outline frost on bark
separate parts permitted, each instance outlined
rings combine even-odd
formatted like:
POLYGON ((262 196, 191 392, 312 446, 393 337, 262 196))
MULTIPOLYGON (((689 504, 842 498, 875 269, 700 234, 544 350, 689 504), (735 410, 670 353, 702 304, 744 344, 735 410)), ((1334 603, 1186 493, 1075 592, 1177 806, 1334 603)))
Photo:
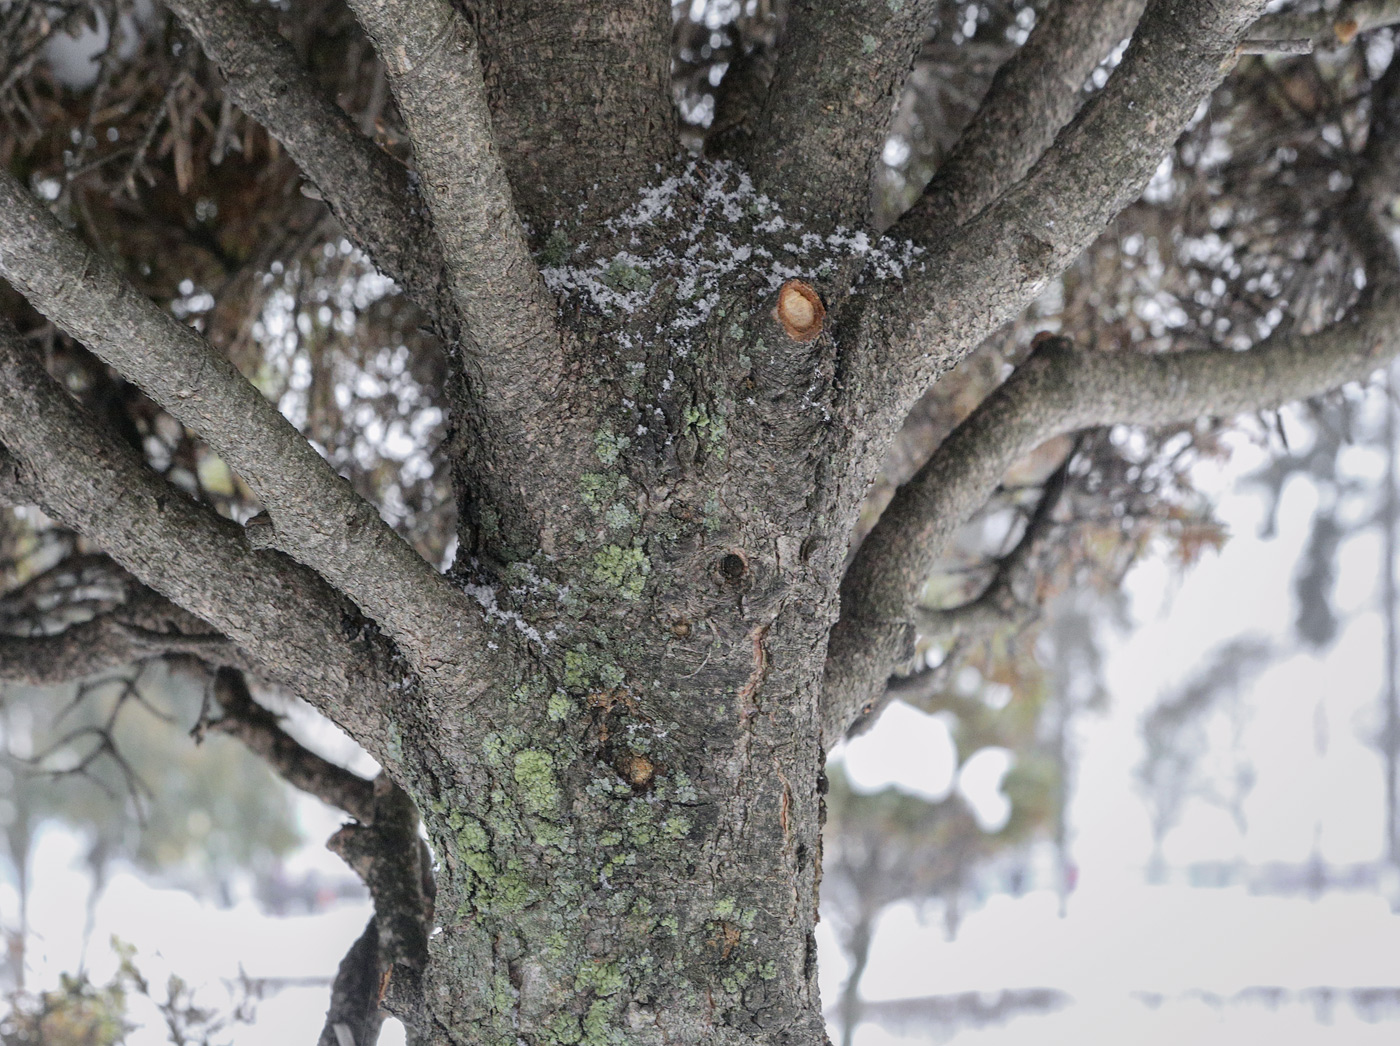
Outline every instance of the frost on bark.
POLYGON ((152 304, 80 229, 64 228, 16 170, 0 176, 0 273, 47 321, 79 341, 226 460, 265 510, 240 527, 147 468, 128 440, 74 402, 42 367, 43 326, 27 311, 0 334, 0 488, 100 545, 140 597, 60 638, 0 643, 4 678, 42 678, 157 655, 197 659, 215 680, 224 725, 300 786, 349 808, 358 821, 335 845, 370 886, 377 912, 338 976, 325 1041, 343 1027, 371 1036, 383 1005, 422 1043, 819 1045, 824 1039, 813 936, 820 878, 824 749, 880 705, 911 654, 922 582, 954 528, 985 501, 1016 457, 1048 437, 1106 423, 1161 424, 1274 404, 1360 378, 1398 351, 1392 254, 1378 233, 1393 195, 1393 75, 1375 90, 1372 139, 1348 196, 1369 288, 1347 316, 1314 332, 1284 331, 1247 353, 1110 354, 1046 342, 914 474, 848 566, 848 550, 862 500, 910 403, 1039 294, 1140 192, 1204 99, 1228 72, 1263 5, 1259 0, 1119 2, 1094 33, 1077 33, 1067 2, 995 81, 953 165, 891 237, 869 228, 869 174, 930 14, 924 3, 856 3, 838 17, 801 3, 775 49, 776 71, 725 161, 682 154, 669 95, 669 27, 661 9, 625 4, 460 5, 439 0, 351 0, 407 139, 400 168, 329 103, 270 19, 236 17, 203 0, 169 5, 227 79, 227 94, 279 139, 358 244, 400 282, 443 347, 448 459, 458 514, 456 559, 444 575, 428 564, 285 422, 209 340, 152 304), (374 785, 339 775, 291 742, 249 692, 244 678, 291 687, 351 733, 385 768, 374 785), (1120 71, 1081 107, 1074 83, 1135 25, 1120 71), (1027 112, 1026 135, 1009 142, 998 119, 1023 91, 1057 92, 1027 112), (1008 168, 980 183, 973 172, 990 156, 1008 168), (431 844, 430 862, 416 844, 419 817, 431 844))

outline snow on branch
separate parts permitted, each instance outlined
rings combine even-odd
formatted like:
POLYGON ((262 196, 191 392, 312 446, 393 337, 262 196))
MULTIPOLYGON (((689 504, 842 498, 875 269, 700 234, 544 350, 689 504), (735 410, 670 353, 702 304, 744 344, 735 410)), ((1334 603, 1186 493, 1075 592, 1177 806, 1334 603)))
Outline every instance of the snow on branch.
POLYGON ((0 441, 24 473, 24 486, 53 518, 90 538, 136 578, 227 637, 280 681, 346 730, 381 760, 387 759, 388 722, 378 704, 398 686, 401 673, 391 645, 364 629, 352 604, 311 571, 275 553, 249 550, 238 526, 198 504, 145 466, 139 455, 84 410, 42 369, 37 351, 11 333, 0 334, 0 441))
POLYGON ((402 167, 354 127, 347 114, 324 95, 303 68, 291 46, 279 35, 269 12, 255 5, 211 0, 168 0, 167 5, 190 31, 224 76, 226 94, 281 142, 339 220, 380 269, 404 287, 407 294, 431 312, 447 298, 441 252, 402 167))
POLYGON ((270 514, 271 532, 260 544, 277 548, 314 569, 344 593, 396 641, 408 662, 429 684, 468 702, 480 689, 478 670, 489 656, 480 610, 416 553, 221 353, 138 292, 106 261, 63 228, 11 174, 0 174, 0 272, 42 313, 136 385, 207 442, 245 480, 270 514))

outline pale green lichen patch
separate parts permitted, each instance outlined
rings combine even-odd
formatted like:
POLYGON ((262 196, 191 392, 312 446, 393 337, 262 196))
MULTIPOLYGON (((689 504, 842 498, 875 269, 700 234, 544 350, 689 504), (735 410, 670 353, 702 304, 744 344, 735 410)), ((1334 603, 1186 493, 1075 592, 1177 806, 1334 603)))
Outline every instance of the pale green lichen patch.
POLYGON ((576 974, 574 986, 576 992, 592 992, 601 997, 606 997, 617 993, 625 987, 625 981, 616 962, 590 961, 581 965, 576 974))
POLYGON ((636 515, 623 503, 618 502, 609 506, 604 513, 604 522, 611 529, 616 530, 629 531, 635 528, 637 521, 636 515))
POLYGON ((645 291, 652 285, 652 277, 643 265, 618 257, 611 262, 602 277, 604 284, 613 290, 624 293, 645 291))
POLYGON ((562 266, 567 262, 573 250, 568 237, 562 229, 556 229, 550 234, 539 254, 539 259, 542 265, 552 267, 562 266))
POLYGON ((617 462, 622 452, 626 450, 631 444, 631 437, 615 435, 610 428, 604 427, 596 431, 594 437, 595 452, 600 461, 607 466, 612 466, 617 462))
POLYGON ((625 548, 614 544, 609 544, 594 554, 591 565, 591 576, 596 582, 619 590, 626 599, 637 599, 641 594, 650 571, 650 564, 644 552, 636 547, 625 548))
POLYGON ((513 773, 515 781, 520 788, 519 797, 522 805, 532 812, 542 815, 555 813, 559 802, 560 794, 554 771, 553 757, 547 752, 537 749, 526 749, 515 754, 513 773))
POLYGON ((574 703, 565 693, 556 692, 549 697, 547 708, 547 714, 550 720, 561 722, 567 719, 574 709, 574 703))

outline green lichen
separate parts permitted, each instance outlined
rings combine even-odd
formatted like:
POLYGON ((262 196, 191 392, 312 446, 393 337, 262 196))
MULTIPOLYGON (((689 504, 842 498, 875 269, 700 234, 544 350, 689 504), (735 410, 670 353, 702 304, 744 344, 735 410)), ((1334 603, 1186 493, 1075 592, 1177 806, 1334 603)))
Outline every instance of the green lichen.
POLYGON ((612 1046, 625 1041, 621 1033, 610 1027, 613 1006, 601 998, 592 1003, 582 1022, 583 1037, 582 1042, 583 1046, 612 1046))
POLYGON ((499 732, 492 732, 485 737, 482 743, 483 754, 488 764, 497 767, 503 765, 507 756, 521 747, 524 742, 524 735, 518 728, 508 727, 499 732))
POLYGON ((572 253, 572 247, 566 234, 561 229, 556 229, 549 236, 540 252, 540 261, 544 267, 558 267, 565 264, 572 253))
POLYGON ((603 685, 609 688, 621 687, 626 680, 626 674, 624 670, 615 664, 609 663, 601 666, 598 671, 598 675, 603 685))
POLYGON ((680 815, 675 815, 666 819, 661 826, 663 833, 671 839, 680 839, 686 837, 689 833, 692 826, 689 819, 680 815))
POLYGON ((547 752, 536 749, 527 749, 516 753, 514 760, 514 779, 520 788, 519 797, 521 804, 528 810, 537 814, 551 814, 555 812, 560 798, 560 792, 554 773, 554 758, 547 752))
POLYGON ((733 915, 737 906, 737 902, 732 898, 724 898, 717 902, 714 907, 714 914, 721 919, 727 919, 733 915))
POLYGON ((629 531, 635 528, 637 517, 623 502, 616 502, 607 508, 604 514, 604 522, 610 528, 616 530, 625 530, 629 531))
MULTIPOLYGON (((586 472, 579 477, 580 494, 589 508, 596 512, 602 511, 612 500, 616 498, 626 485, 625 478, 613 473, 600 473, 586 472)), ((598 438, 600 434, 595 435, 595 447, 598 438)), ((611 445, 616 449, 614 438, 611 445)))
POLYGON ((642 594, 646 578, 650 571, 650 563, 641 548, 625 548, 611 543, 593 555, 590 575, 597 582, 619 590, 625 599, 636 599, 642 594))
POLYGON ((606 847, 620 845, 624 837, 620 831, 610 829, 600 833, 598 840, 599 844, 606 847))
POLYGON ((644 291, 652 285, 652 277, 645 268, 617 259, 612 262, 602 277, 602 281, 613 290, 621 292, 631 292, 644 291))
POLYGON ((549 1026, 549 1034, 553 1037, 553 1041, 561 1046, 574 1046, 580 1042, 583 1036, 583 1032, 577 1018, 570 1015, 559 1015, 552 1020, 549 1026))
POLYGON ((574 702, 565 694, 557 691, 548 699, 547 714, 551 720, 561 722, 567 719, 574 708, 574 702))
POLYGON ((621 991, 626 985, 617 962, 590 961, 583 964, 577 970, 574 986, 576 992, 592 992, 601 997, 611 996, 621 991))
POLYGON ((594 436, 595 452, 601 462, 607 466, 612 466, 617 462, 622 452, 628 448, 631 442, 630 437, 616 435, 606 426, 596 431, 594 436))
POLYGON ((872 35, 868 34, 863 34, 861 39, 862 47, 862 53, 867 55, 872 53, 878 49, 880 41, 872 35))
POLYGON ((584 646, 579 646, 565 653, 564 685, 578 689, 586 689, 598 667, 597 659, 584 646))

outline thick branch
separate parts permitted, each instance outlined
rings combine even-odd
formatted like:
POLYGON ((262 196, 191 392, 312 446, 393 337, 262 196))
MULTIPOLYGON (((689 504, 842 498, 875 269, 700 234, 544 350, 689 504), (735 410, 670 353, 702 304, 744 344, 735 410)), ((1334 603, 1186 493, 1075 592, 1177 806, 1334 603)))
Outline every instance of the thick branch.
POLYGON ((225 667, 217 672, 213 681, 214 695, 223 713, 222 718, 211 724, 210 729, 235 738, 260 757, 287 782, 364 822, 372 821, 374 808, 374 788, 373 783, 307 749, 283 730, 277 716, 254 700, 241 671, 225 667))
POLYGON ((1123 60, 1103 90, 1093 97, 1024 179, 970 223, 932 242, 925 271, 913 277, 883 313, 877 306, 851 350, 850 368, 863 382, 851 408, 863 416, 900 417, 930 383, 1030 301, 1087 246, 1122 208, 1137 198, 1200 103, 1233 65, 1237 44, 1262 7, 1264 0, 1153 0, 1123 60))
POLYGON ((324 95, 303 68, 291 46, 280 36, 268 10, 245 2, 229 3, 213 0, 168 0, 167 5, 190 31, 225 78, 227 95, 283 144, 351 236, 365 249, 381 270, 401 284, 409 295, 432 313, 443 316, 439 306, 449 302, 440 249, 404 168, 357 131, 347 114, 324 95))
POLYGON ((836 4, 812 0, 800 0, 791 5, 771 87, 750 139, 748 165, 762 191, 796 208, 808 208, 834 223, 861 226, 870 220, 872 177, 899 97, 936 6, 929 0, 865 0, 836 4))
POLYGON ((352 0, 350 5, 381 56, 412 143, 423 189, 443 251, 455 300, 478 353, 472 362, 484 386, 481 399, 498 405, 500 412, 536 409, 552 392, 562 370, 561 340, 555 324, 556 307, 528 250, 493 133, 476 41, 471 27, 447 0, 352 0))
POLYGON ((251 487, 271 515, 271 536, 262 539, 314 569, 351 598, 393 638, 414 668, 432 685, 468 701, 480 688, 477 671, 488 658, 481 613, 380 518, 237 369, 195 332, 134 291, 111 265, 62 228, 11 175, 0 171, 0 272, 51 320, 140 387, 186 426, 199 433, 251 487))
POLYGON ((590 216, 601 217, 631 202, 634 190, 656 179, 656 165, 674 162, 680 150, 670 86, 672 23, 669 5, 651 0, 592 0, 586 3, 560 3, 555 0, 517 0, 472 5, 493 124, 521 212, 541 238, 559 221, 570 219, 585 202, 590 216))
POLYGON ((274 676, 346 730, 381 761, 393 758, 386 748, 390 727, 379 705, 403 677, 391 646, 369 629, 352 604, 311 571, 276 553, 250 551, 238 526, 220 518, 146 468, 134 450, 100 426, 46 373, 19 337, 0 335, 0 440, 20 465, 25 483, 52 517, 89 537, 140 580, 229 637, 274 676))
POLYGON ((421 1033, 426 1022, 422 994, 422 974, 428 962, 428 936, 434 908, 434 890, 427 847, 420 837, 418 813, 407 793, 382 772, 373 783, 373 809, 370 821, 345 826, 328 842, 328 848, 342 857, 364 881, 374 902, 377 959, 383 974, 374 1001, 401 1018, 408 1027, 421 1033))
POLYGON ((916 204, 899 220, 894 234, 925 241, 944 225, 960 225, 973 217, 1024 177, 1086 100, 1083 86, 1098 63, 1131 34, 1141 16, 1146 0, 1057 0, 1046 7, 1021 49, 999 69, 976 114, 916 204))
POLYGON ((1400 352, 1400 284, 1390 275, 1369 297, 1369 304, 1328 329, 1311 336, 1280 336, 1249 352, 1186 352, 1149 355, 1126 352, 1081 352, 1060 339, 1050 339, 947 438, 916 477, 902 487, 861 548, 842 583, 842 615, 832 633, 828 656, 823 719, 826 739, 833 743, 863 707, 882 691, 890 674, 910 656, 915 629, 911 619, 921 590, 955 530, 986 501, 1011 463, 1049 437, 1090 427, 1123 424, 1163 427, 1208 415, 1225 416, 1267 409, 1366 378, 1400 352))
POLYGON ((383 1019, 379 998, 383 974, 378 937, 378 925, 376 917, 371 917, 360 937, 353 943, 340 963, 332 985, 331 1000, 317 1046, 345 1046, 347 1041, 355 1046, 377 1042, 383 1019))

